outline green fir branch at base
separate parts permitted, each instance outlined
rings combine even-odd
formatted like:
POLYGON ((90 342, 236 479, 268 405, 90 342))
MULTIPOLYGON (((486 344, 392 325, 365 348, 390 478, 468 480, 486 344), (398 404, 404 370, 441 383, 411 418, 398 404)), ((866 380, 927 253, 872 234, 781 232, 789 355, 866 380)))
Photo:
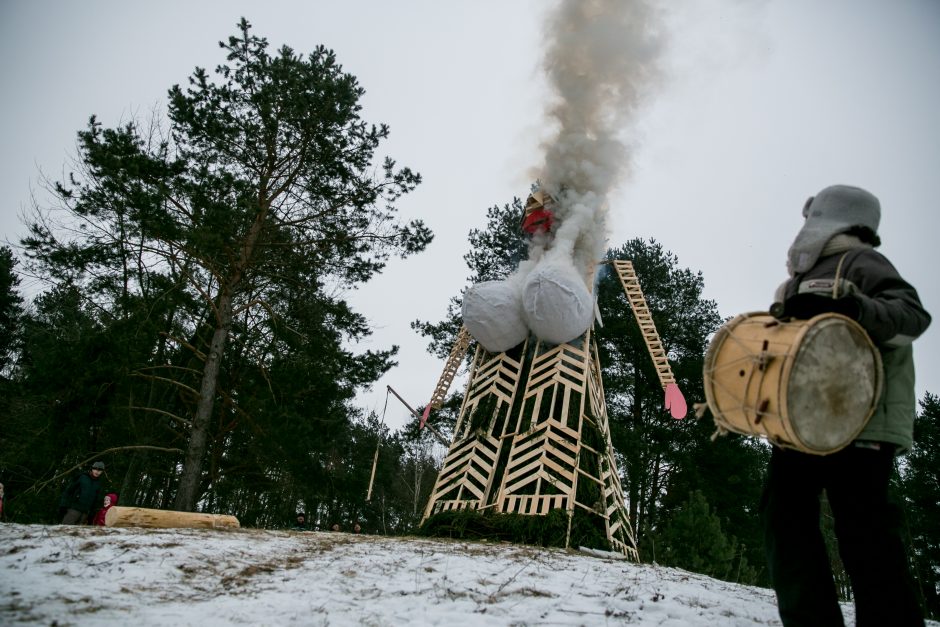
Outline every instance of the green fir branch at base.
MULTIPOLYGON (((562 509, 552 509, 545 515, 531 515, 511 513, 483 512, 465 509, 441 512, 430 517, 419 528, 417 535, 479 541, 507 542, 545 547, 565 548, 568 526, 568 513, 562 509)), ((603 518, 584 511, 574 511, 572 523, 570 547, 575 548, 582 546, 604 550, 611 550, 611 546, 606 537, 606 530, 603 518)))

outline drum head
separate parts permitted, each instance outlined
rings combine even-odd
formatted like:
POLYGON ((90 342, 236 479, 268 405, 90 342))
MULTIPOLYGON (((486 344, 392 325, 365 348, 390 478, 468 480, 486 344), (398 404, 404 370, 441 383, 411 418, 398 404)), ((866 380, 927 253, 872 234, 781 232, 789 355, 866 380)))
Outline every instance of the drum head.
POLYGON ((855 438, 870 418, 881 391, 881 364, 877 350, 860 326, 841 316, 827 315, 809 328, 794 359, 787 395, 787 411, 794 429, 802 443, 812 451, 822 453, 838 450, 855 438))

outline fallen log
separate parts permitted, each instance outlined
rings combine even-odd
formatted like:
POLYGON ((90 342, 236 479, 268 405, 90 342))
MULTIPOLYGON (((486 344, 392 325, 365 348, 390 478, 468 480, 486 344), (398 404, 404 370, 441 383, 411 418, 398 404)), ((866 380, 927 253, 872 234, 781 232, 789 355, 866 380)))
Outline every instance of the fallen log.
POLYGON ((108 511, 105 517, 105 526, 110 527, 176 528, 236 528, 240 526, 236 517, 227 515, 173 511, 133 507, 113 506, 108 511))

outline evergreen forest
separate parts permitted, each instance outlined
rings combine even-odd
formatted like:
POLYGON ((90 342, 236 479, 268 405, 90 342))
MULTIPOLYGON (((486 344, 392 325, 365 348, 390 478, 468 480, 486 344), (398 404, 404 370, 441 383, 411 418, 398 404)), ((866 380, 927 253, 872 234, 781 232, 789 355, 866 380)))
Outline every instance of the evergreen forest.
MULTIPOLYGON (((197 67, 186 84, 169 88, 165 118, 141 119, 108 129, 93 116, 77 136, 77 156, 64 180, 53 181, 25 217, 26 236, 0 249, 0 476, 5 488, 3 522, 57 523, 59 495, 66 483, 96 460, 106 462, 105 491, 119 493, 121 505, 232 514, 246 527, 289 528, 300 510, 316 528, 361 526, 366 533, 409 534, 417 532, 444 451, 416 422, 393 432, 378 415, 355 406, 355 395, 395 366, 396 346, 358 352, 349 348, 372 334, 367 319, 343 298, 396 260, 423 253, 434 235, 422 221, 401 219, 398 202, 422 183, 420 174, 379 153, 390 128, 361 119, 363 88, 326 47, 302 54, 286 46, 275 51, 243 19, 234 35, 220 45, 225 58, 212 73, 197 67)), ((664 409, 662 388, 625 294, 613 271, 601 269, 595 288, 603 323, 596 331, 612 440, 641 559, 737 582, 768 586, 757 510, 769 449, 762 441, 732 434, 715 438, 710 418, 673 420, 664 409)), ((677 380, 690 406, 703 402, 702 365, 707 342, 724 321, 715 302, 703 298, 705 278, 656 241, 637 238, 608 249, 606 258, 632 260, 677 380)), ((894 487, 905 508, 913 568, 928 615, 940 618, 940 398, 928 392, 919 403, 913 453, 898 460, 894 487)), ((518 228, 523 202, 518 198, 486 210, 486 224, 468 234, 468 284, 507 276, 525 251, 518 228)), ((400 342, 422 342, 444 363, 460 331, 460 294, 455 294, 442 321, 413 321, 414 335, 400 342)), ((454 428, 464 392, 456 384, 442 409, 431 414, 432 426, 447 438, 454 428)), ((844 598, 852 593, 832 551, 844 598)))

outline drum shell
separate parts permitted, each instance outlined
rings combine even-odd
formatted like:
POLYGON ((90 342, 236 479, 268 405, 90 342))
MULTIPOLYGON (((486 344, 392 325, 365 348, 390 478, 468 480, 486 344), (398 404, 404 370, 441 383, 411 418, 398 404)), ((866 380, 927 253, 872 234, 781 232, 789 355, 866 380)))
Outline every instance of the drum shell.
POLYGON ((880 398, 883 384, 883 373, 880 354, 860 325, 844 316, 827 312, 808 320, 782 322, 765 312, 738 315, 717 332, 706 353, 703 377, 707 404, 719 429, 764 437, 776 445, 818 455, 831 454, 848 445, 864 428, 873 413, 880 398))

